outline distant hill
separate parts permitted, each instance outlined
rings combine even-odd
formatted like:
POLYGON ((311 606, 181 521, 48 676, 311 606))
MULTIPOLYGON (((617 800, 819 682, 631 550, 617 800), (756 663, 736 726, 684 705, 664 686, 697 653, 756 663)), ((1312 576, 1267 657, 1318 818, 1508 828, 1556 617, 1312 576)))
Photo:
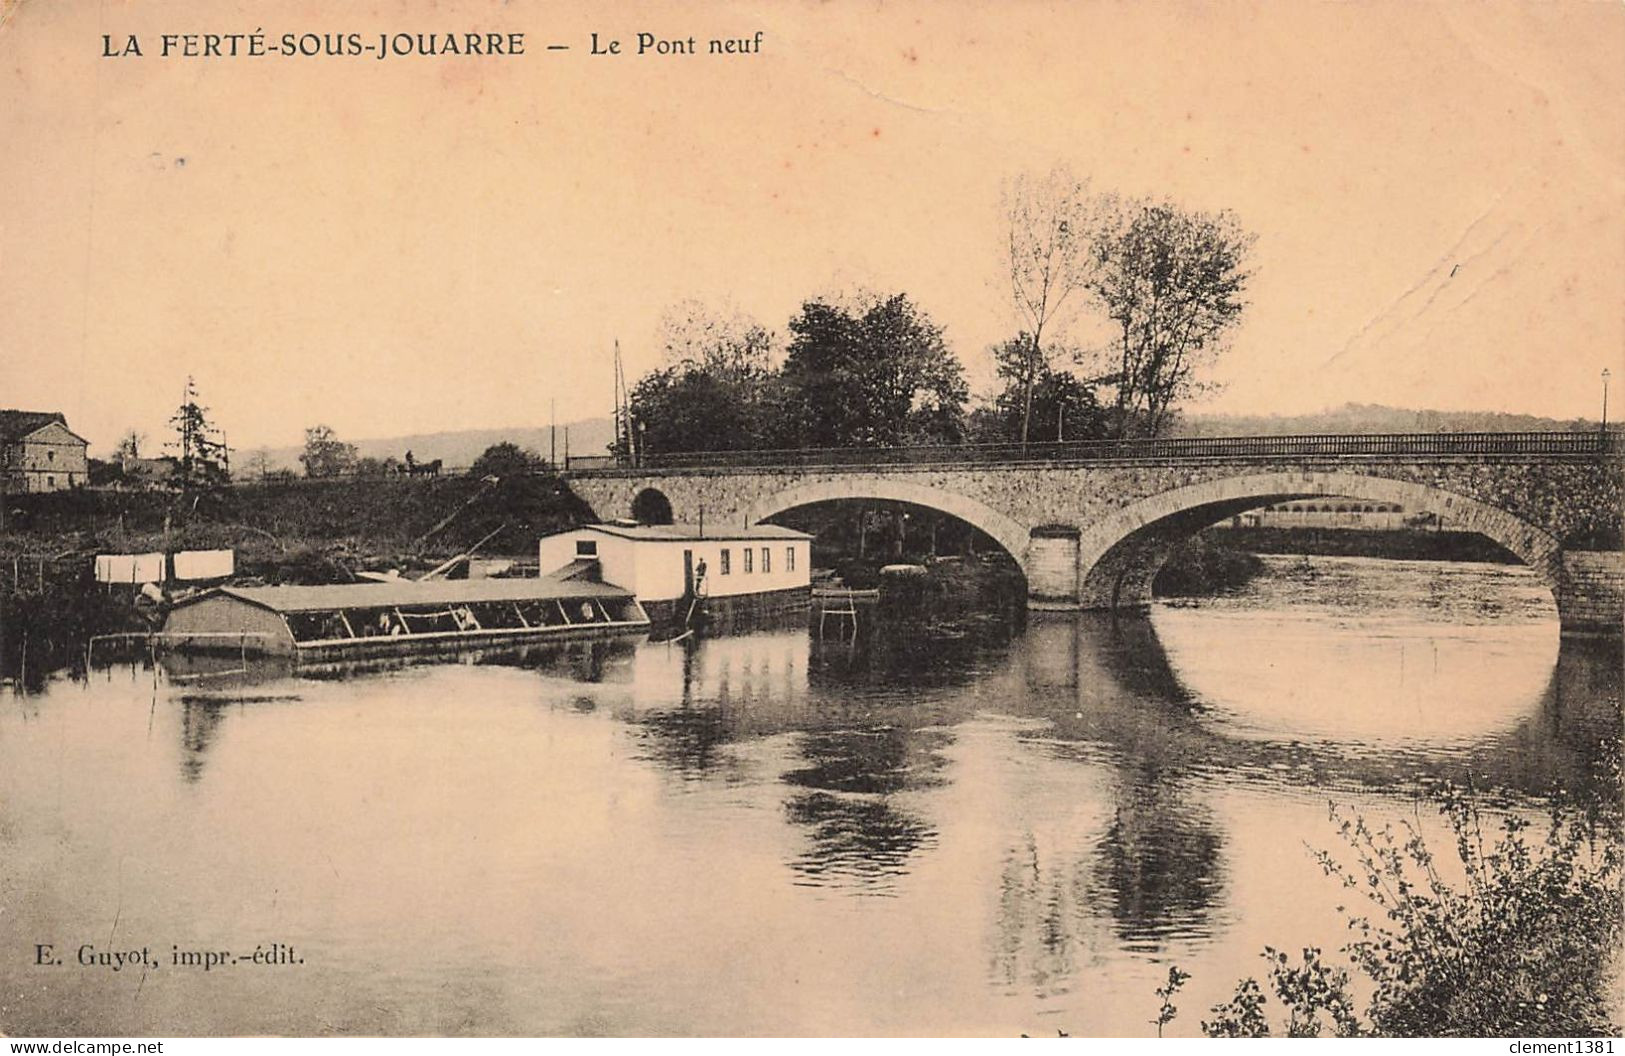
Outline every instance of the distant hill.
MULTIPOLYGON (((400 461, 409 449, 417 462, 429 462, 439 458, 447 468, 466 468, 491 445, 510 442, 546 457, 550 448, 550 430, 544 426, 465 430, 382 438, 356 439, 339 437, 355 445, 359 457, 386 458, 391 456, 400 461)), ((561 462, 567 450, 572 455, 605 454, 614 436, 613 421, 608 418, 595 418, 559 424, 557 431, 557 453, 561 462)), ((300 469, 299 457, 303 446, 266 449, 271 468, 300 469)), ((234 451, 234 465, 245 465, 258 449, 234 451)))
POLYGON ((1174 435, 1193 436, 1310 434, 1314 433, 1347 434, 1497 431, 1584 431, 1598 429, 1598 422, 1579 418, 1562 420, 1526 415, 1489 412, 1454 412, 1397 408, 1381 405, 1349 403, 1316 413, 1281 416, 1195 414, 1180 420, 1173 430, 1174 435))

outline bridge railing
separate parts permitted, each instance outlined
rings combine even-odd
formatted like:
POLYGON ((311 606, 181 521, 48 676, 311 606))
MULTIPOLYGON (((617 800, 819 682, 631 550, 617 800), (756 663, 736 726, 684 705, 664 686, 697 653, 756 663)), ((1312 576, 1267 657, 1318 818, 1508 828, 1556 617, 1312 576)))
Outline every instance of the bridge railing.
MULTIPOLYGON (((1269 458, 1338 457, 1342 456, 1399 458, 1459 455, 1510 455, 1593 456, 1625 453, 1625 433, 1577 432, 1515 432, 1279 435, 1243 437, 1185 437, 1112 441, 1092 440, 1058 442, 789 449, 666 453, 643 455, 638 468, 655 469, 799 466, 870 466, 936 464, 1269 458)), ((633 467, 606 465, 607 458, 571 459, 567 469, 585 471, 633 467)))

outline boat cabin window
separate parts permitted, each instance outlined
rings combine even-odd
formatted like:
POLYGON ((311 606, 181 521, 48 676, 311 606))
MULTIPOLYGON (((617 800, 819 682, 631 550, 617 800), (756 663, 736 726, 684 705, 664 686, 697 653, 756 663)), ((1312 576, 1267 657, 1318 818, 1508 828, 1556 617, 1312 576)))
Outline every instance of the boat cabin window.
POLYGON ((786 563, 785 568, 787 572, 795 572, 795 549, 793 545, 786 547, 786 563))
POLYGON ((575 547, 577 557, 593 557, 597 556, 597 546, 595 540, 587 540, 583 539, 576 542, 575 547))
POLYGON ((770 556, 771 552, 769 547, 765 546, 761 548, 761 571, 765 574, 771 572, 771 560, 770 556))
POLYGON ((724 548, 720 550, 719 565, 720 569, 719 574, 724 575, 730 574, 731 568, 731 549, 724 548))
POLYGON ((290 632, 297 641, 339 640, 357 637, 366 630, 357 631, 347 621, 346 614, 340 610, 318 610, 314 611, 287 613, 286 619, 290 632))
POLYGON ((743 563, 743 572, 749 575, 753 570, 753 550, 747 546, 743 551, 744 562, 743 563))
POLYGON ((642 617, 632 599, 575 598, 458 602, 435 605, 372 606, 341 609, 299 611, 284 614, 291 634, 298 643, 338 641, 400 636, 461 635, 637 620, 642 617))

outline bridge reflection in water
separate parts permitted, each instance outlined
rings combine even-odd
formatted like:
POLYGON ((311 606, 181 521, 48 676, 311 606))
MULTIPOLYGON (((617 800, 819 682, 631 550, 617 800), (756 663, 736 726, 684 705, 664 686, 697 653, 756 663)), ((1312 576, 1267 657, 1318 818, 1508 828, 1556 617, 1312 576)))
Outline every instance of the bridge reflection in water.
MULTIPOLYGON (((1213 862, 1222 840, 1200 830, 1201 805, 1183 785, 1205 774, 1324 790, 1404 786, 1440 779, 1537 795, 1555 780, 1583 791, 1617 731, 1620 685, 1618 643, 1557 638, 1550 624, 1503 629, 1491 638, 1442 630, 1397 642, 1390 633, 1321 629, 1283 640, 1303 614, 1240 620, 1164 609, 1155 619, 1084 613, 1034 615, 1020 633, 996 621, 944 640, 877 631, 872 623, 859 638, 819 640, 802 626, 685 643, 576 643, 473 655, 465 663, 529 669, 574 689, 556 695, 577 712, 605 708, 636 731, 640 755, 680 781, 747 780, 732 746, 761 739, 784 739, 785 816, 813 831, 815 846, 797 858, 797 868, 820 882, 898 874, 912 849, 933 840, 924 792, 973 780, 955 748, 968 731, 996 731, 1027 753, 1108 769, 1112 812, 1101 831, 1118 860, 1100 872, 1134 878, 1135 892, 1121 892, 1125 928, 1155 932, 1152 877, 1177 872, 1180 858, 1213 862), (1545 666, 1527 663, 1543 649, 1550 652, 1545 666)), ((184 775, 196 781, 229 707, 300 700, 299 693, 260 691, 266 677, 292 674, 264 664, 244 679, 198 683, 173 697, 181 705, 184 775)), ((305 678, 349 679, 353 668, 300 671, 305 678)), ((1202 878, 1187 875, 1170 889, 1201 890, 1202 878)), ((171 671, 172 678, 200 675, 196 661, 171 671)))
POLYGON ((1197 643, 1188 614, 1164 611, 1157 620, 1080 614, 1038 616, 1012 644, 999 631, 927 643, 871 633, 854 643, 818 640, 798 629, 677 646, 645 647, 636 655, 621 716, 644 729, 659 760, 684 777, 705 777, 727 768, 726 744, 792 734, 802 760, 781 776, 788 786, 883 798, 935 787, 954 778, 946 762, 962 727, 996 714, 1023 721, 1012 735, 1025 746, 1061 758, 1110 759, 1126 791, 1118 808, 1128 807, 1188 775, 1215 771, 1320 787, 1404 784, 1442 777, 1538 793, 1554 776, 1581 783, 1598 750, 1594 742, 1612 729, 1619 687, 1604 674, 1618 650, 1608 642, 1564 641, 1562 651, 1550 625, 1515 629, 1502 650, 1480 637, 1448 634, 1395 644, 1391 635, 1321 635, 1318 652, 1305 640, 1274 654, 1258 651, 1278 629, 1205 618, 1197 643), (1239 649, 1256 658, 1247 677, 1217 670, 1212 657, 1234 657, 1239 649), (1397 665, 1371 665, 1371 642, 1395 651, 1397 665), (1529 642, 1551 654, 1544 669, 1527 664, 1529 642), (1405 708, 1389 709, 1374 694, 1405 691, 1405 708), (1407 680, 1402 668, 1408 648, 1419 669, 1407 680), (1158 628, 1174 640, 1179 663, 1172 662, 1158 628), (1281 697, 1304 708, 1295 714, 1276 705, 1281 697), (1332 722, 1308 722, 1311 707, 1332 722), (1565 692, 1578 678, 1587 689, 1565 692))

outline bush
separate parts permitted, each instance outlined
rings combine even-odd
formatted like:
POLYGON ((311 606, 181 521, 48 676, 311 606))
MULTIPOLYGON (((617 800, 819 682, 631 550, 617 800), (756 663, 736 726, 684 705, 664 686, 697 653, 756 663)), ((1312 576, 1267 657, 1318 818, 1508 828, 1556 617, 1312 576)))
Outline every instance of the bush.
MULTIPOLYGON (((1271 990, 1288 1011, 1280 1030, 1288 1036, 1316 1036, 1325 1028, 1341 1036, 1542 1036, 1615 1035, 1620 1029, 1610 984, 1622 938, 1622 863, 1617 804, 1587 816, 1555 796, 1542 840, 1530 840, 1531 822, 1511 815, 1503 819, 1493 845, 1485 849, 1484 821, 1477 807, 1457 789, 1439 791, 1439 808, 1449 823, 1466 880, 1463 890, 1449 885, 1437 870, 1433 853, 1410 823, 1374 830, 1361 818, 1331 814, 1358 864, 1350 870, 1323 851, 1316 854, 1323 868, 1347 888, 1361 891, 1380 912, 1349 919, 1355 938, 1344 950, 1374 988, 1362 1023, 1349 993, 1349 973, 1324 965, 1317 949, 1305 949, 1296 968, 1285 954, 1269 948, 1271 990)), ((1249 977, 1201 1028, 1210 1037, 1258 1037, 1272 1033, 1262 986, 1249 977)), ((1171 993, 1159 990, 1166 1017, 1171 993)))
POLYGON ((1254 554, 1214 540, 1205 535, 1197 535, 1188 540, 1173 553, 1153 581, 1153 593, 1159 596, 1196 596, 1213 594, 1242 587, 1264 570, 1264 562, 1254 554))
POLYGON ((468 475, 476 477, 494 476, 502 478, 537 473, 551 468, 540 455, 509 442, 502 442, 490 446, 474 461, 468 475))

